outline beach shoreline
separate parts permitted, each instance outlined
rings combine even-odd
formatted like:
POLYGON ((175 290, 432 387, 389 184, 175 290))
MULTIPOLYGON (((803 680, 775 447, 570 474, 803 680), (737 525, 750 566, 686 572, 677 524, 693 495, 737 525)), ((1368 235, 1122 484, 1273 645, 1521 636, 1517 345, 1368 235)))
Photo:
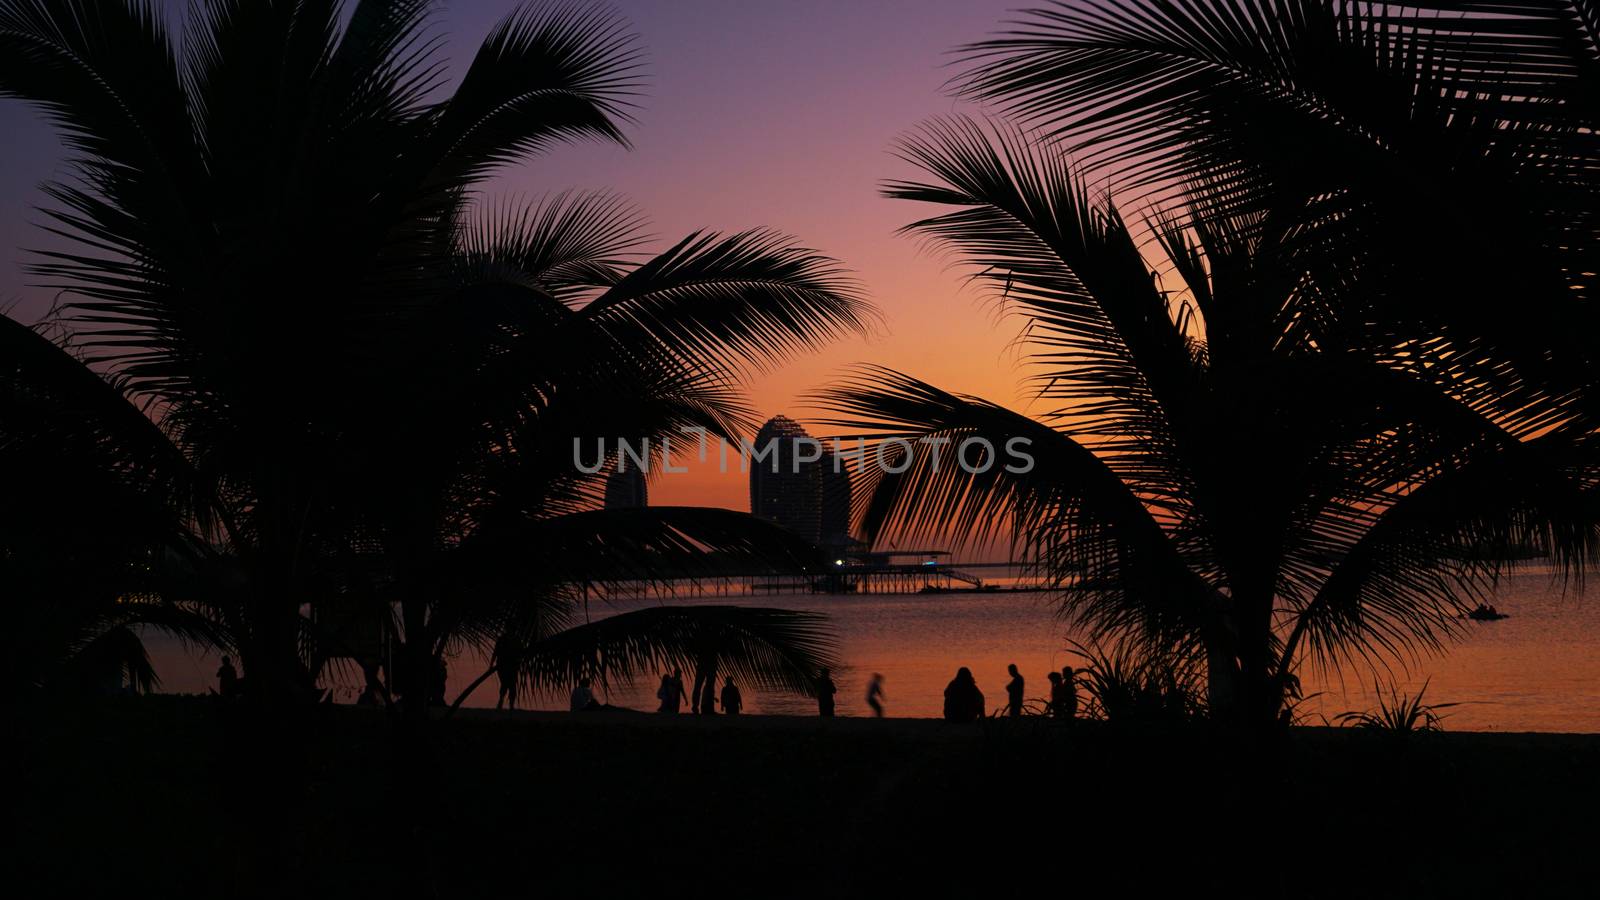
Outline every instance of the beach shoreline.
POLYGON ((374 708, 319 707, 306 713, 262 766, 259 722, 210 698, 149 697, 25 714, 17 811, 28 827, 13 849, 22 885, 44 895, 94 895, 115 887, 182 897, 241 880, 298 896, 402 896, 422 878, 436 896, 504 896, 538 884, 556 896, 625 896, 644 892, 775 897, 882 895, 911 883, 1013 894, 1037 866, 1071 865, 1073 882, 1139 892, 1211 885, 1241 893, 1239 874, 1215 863, 1238 840, 1289 841, 1282 870, 1252 874, 1263 896, 1429 896, 1576 892, 1592 886, 1587 865, 1600 801, 1600 734, 1445 733, 1399 739, 1345 728, 1295 728, 1271 754, 1247 754, 1207 729, 992 720, 961 725, 934 720, 464 710, 421 730, 423 751, 404 748, 399 721, 374 708), (1286 833, 1273 823, 1290 808, 1316 809, 1286 833), (1273 892, 1307 873, 1298 853, 1327 866, 1291 891, 1273 892), (1376 887, 1367 879, 1392 868, 1397 879, 1376 887), (261 801, 279 807, 277 819, 251 811, 261 801), (285 880, 252 883, 263 869, 285 880))

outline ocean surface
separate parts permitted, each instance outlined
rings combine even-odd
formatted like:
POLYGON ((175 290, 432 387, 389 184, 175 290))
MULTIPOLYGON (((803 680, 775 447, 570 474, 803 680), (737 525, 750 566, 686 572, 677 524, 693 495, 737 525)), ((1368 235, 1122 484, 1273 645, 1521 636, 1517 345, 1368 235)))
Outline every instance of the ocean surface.
MULTIPOLYGON (((1464 638, 1443 654, 1388 671, 1354 663, 1330 674, 1301 671, 1307 700, 1300 709, 1313 725, 1347 711, 1375 708, 1374 686, 1413 693, 1425 687, 1428 702, 1458 704, 1443 711, 1446 730, 1600 732, 1600 590, 1591 588, 1586 597, 1555 582, 1551 569, 1536 564, 1505 578, 1491 601, 1510 618, 1493 622, 1468 622, 1464 638)), ((889 716, 940 716, 943 689, 958 667, 970 666, 991 708, 1004 702, 1007 664, 1015 662, 1026 678, 1029 698, 1047 695, 1046 673, 1080 661, 1068 644, 1073 637, 1056 616, 1048 593, 1001 593, 712 596, 622 601, 612 607, 618 612, 658 603, 691 604, 735 603, 815 611, 829 615, 839 636, 838 715, 868 715, 863 692, 872 673, 882 673, 889 716)), ((165 692, 202 693, 215 684, 216 659, 152 634, 148 641, 165 692)), ((655 708, 658 674, 633 685, 610 684, 597 690, 608 703, 647 710, 655 708)), ((748 713, 814 714, 814 700, 760 692, 743 685, 748 713)), ((483 661, 465 653, 448 662, 452 697, 483 672, 483 661)), ((337 702, 352 702, 358 689, 355 676, 330 677, 337 702)), ((494 706, 496 686, 491 678, 466 702, 471 706, 494 706)), ((536 708, 564 708, 564 698, 549 698, 536 708)))

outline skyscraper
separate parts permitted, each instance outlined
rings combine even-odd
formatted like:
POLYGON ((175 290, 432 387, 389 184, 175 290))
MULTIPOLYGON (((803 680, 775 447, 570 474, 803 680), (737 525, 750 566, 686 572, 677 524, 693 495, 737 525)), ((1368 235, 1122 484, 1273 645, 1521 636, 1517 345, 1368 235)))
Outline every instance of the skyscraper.
MULTIPOLYGON (((786 527, 807 540, 825 546, 849 545, 851 482, 848 470, 835 471, 836 461, 832 453, 823 448, 820 460, 799 460, 800 443, 813 440, 798 423, 782 415, 770 419, 756 435, 754 447, 759 460, 752 458, 750 473, 751 512, 759 517, 786 527)), ((812 444, 802 455, 813 456, 817 448, 812 444)))
POLYGON ((853 542, 850 536, 850 519, 852 496, 852 478, 850 472, 832 452, 826 452, 818 463, 821 482, 819 528, 818 542, 825 547, 842 548, 848 547, 853 542))
POLYGON ((638 508, 647 506, 647 488, 645 474, 638 467, 630 465, 626 470, 613 471, 606 479, 604 503, 605 509, 617 509, 638 508))
POLYGON ((799 424, 783 415, 772 417, 757 433, 750 465, 751 514, 786 527, 808 541, 817 542, 819 535, 821 484, 819 468, 813 463, 796 465, 797 443, 811 439, 799 424))

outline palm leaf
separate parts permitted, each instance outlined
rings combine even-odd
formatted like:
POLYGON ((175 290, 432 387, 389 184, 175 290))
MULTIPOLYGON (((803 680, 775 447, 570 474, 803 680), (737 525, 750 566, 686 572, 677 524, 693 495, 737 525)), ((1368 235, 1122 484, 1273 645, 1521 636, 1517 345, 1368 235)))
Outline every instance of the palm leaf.
POLYGON ((631 100, 639 88, 639 61, 635 38, 618 18, 605 9, 574 6, 529 6, 519 7, 500 22, 484 42, 451 98, 434 111, 430 137, 434 158, 429 180, 437 184, 455 184, 476 179, 495 168, 569 138, 590 138, 626 144, 621 125, 628 120, 631 100))
POLYGON ((587 677, 626 684, 638 678, 674 669, 692 670, 709 665, 716 673, 765 690, 811 695, 819 669, 837 665, 834 657, 836 641, 819 614, 750 607, 698 606, 655 608, 620 614, 575 627, 532 644, 522 652, 516 671, 529 694, 551 693, 587 677))
POLYGON ((945 534, 982 542, 1009 526, 1013 543, 1071 590, 1063 594, 1063 608, 1100 634, 1168 634, 1203 628, 1217 599, 1160 524, 1172 511, 1151 508, 1160 501, 1136 489, 1137 482, 1118 472, 1114 465, 1071 437, 1034 420, 976 398, 954 396, 903 374, 876 368, 862 370, 855 380, 820 393, 824 404, 845 416, 828 423, 873 432, 882 441, 858 460, 856 514, 859 531, 870 543, 945 534))
POLYGON ((754 368, 821 345, 847 331, 865 332, 874 313, 836 263, 771 232, 753 231, 724 236, 697 232, 633 269, 581 311, 583 316, 617 335, 619 340, 634 346, 658 346, 663 353, 701 365, 716 365, 736 371, 754 368))

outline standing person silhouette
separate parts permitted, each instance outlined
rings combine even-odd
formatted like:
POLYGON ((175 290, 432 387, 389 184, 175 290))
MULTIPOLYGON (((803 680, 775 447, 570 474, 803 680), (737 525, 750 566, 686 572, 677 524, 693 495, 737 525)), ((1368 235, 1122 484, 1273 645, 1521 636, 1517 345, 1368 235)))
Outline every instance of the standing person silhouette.
POLYGON ((1075 671, 1071 665, 1063 666, 1060 676, 1061 683, 1060 687, 1063 697, 1063 702, 1057 705, 1056 716, 1070 722, 1075 720, 1078 704, 1078 698, 1075 681, 1075 671))
POLYGON ((1008 665, 1008 671, 1011 676, 1011 681, 1007 684, 1008 704, 1008 717, 1021 717, 1024 700, 1025 683, 1015 663, 1008 665))
POLYGON ((684 690, 680 670, 675 669, 671 675, 664 675, 658 695, 662 701, 659 712, 669 714, 675 714, 679 712, 681 703, 687 700, 684 690))
POLYGON ((883 687, 883 675, 879 673, 873 673, 866 694, 866 702, 871 709, 875 718, 884 718, 883 702, 885 698, 883 687))
POLYGON ((230 656, 222 656, 221 664, 216 674, 218 681, 218 693, 225 698, 233 698, 238 692, 238 685, 239 679, 230 656))
POLYGON ((835 696, 837 689, 830 677, 830 669, 824 667, 820 672, 815 684, 819 715, 823 717, 833 717, 835 710, 835 696))
POLYGON ((432 677, 429 687, 429 705, 437 707, 447 706, 448 669, 447 664, 442 654, 433 659, 432 677))
POLYGON ((721 695, 721 704, 725 715, 733 716, 739 714, 742 710, 742 696, 730 675, 726 680, 721 695))
POLYGON ((699 697, 698 712, 702 715, 716 715, 716 688, 714 677, 707 677, 704 681, 699 697))

